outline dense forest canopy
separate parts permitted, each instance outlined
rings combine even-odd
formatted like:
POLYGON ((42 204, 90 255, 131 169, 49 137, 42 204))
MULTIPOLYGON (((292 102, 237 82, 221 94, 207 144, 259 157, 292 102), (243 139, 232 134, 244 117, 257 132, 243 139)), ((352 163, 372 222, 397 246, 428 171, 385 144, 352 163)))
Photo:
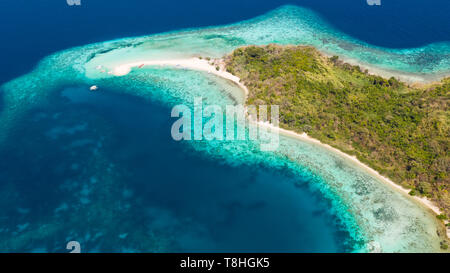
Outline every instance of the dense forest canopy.
POLYGON ((411 195, 424 195, 436 202, 445 212, 440 218, 450 216, 449 172, 450 168, 449 145, 449 106, 450 78, 444 79, 440 82, 421 87, 412 87, 394 78, 386 79, 379 76, 371 75, 357 67, 340 61, 338 57, 325 57, 312 47, 267 45, 262 47, 252 46, 237 49, 225 59, 227 70, 240 78, 250 91, 246 104, 259 105, 280 105, 280 126, 300 133, 304 132, 347 153, 355 155, 362 161, 399 184, 412 189, 411 195))

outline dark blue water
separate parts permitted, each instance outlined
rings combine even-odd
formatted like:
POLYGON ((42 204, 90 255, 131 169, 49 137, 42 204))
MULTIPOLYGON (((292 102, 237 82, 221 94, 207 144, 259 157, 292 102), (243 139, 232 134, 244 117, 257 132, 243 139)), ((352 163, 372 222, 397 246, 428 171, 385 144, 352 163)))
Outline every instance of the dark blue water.
POLYGON ((285 4, 295 4, 308 7, 319 13, 335 27, 350 35, 375 45, 395 48, 420 46, 431 43, 450 40, 450 21, 447 16, 450 12, 450 0, 440 0, 427 1, 419 0, 381 0, 381 6, 368 6, 365 0, 274 0, 270 1, 250 0, 238 0, 216 1, 198 0, 182 1, 178 0, 154 1, 129 0, 125 1, 103 0, 81 0, 81 6, 68 6, 65 0, 43 0, 39 1, 19 0, 2 0, 0 4, 0 31, 1 35, 0 54, 3 69, 0 78, 0 83, 29 71, 39 59, 55 51, 78 45, 128 36, 142 35, 183 28, 205 26, 229 23, 251 18, 285 4))
POLYGON ((84 251, 99 251, 106 252, 129 251, 250 252, 332 252, 348 250, 348 234, 338 225, 335 217, 329 214, 329 204, 317 194, 311 193, 303 181, 284 171, 273 171, 260 166, 231 167, 205 157, 193 151, 186 144, 173 141, 170 136, 170 128, 174 120, 170 119, 170 110, 152 102, 104 89, 94 94, 84 87, 67 87, 51 98, 49 104, 29 111, 18 124, 4 146, 0 147, 0 157, 9 159, 0 161, 0 205, 2 212, 0 219, 0 251, 65 251, 65 244, 71 240, 80 241, 84 251))
MULTIPOLYGON (((88 92, 86 86, 67 88, 51 98, 49 103, 30 110, 16 125, 0 149, 0 168, 0 251, 65 251, 65 244, 70 240, 79 240, 84 251, 259 251, 331 252, 348 250, 345 244, 348 236, 328 212, 329 204, 307 189, 304 182, 285 172, 269 170, 261 166, 231 167, 198 155, 186 145, 172 141, 169 135, 172 122, 169 109, 152 102, 117 94, 105 89, 98 93, 88 92)), ((69 7, 64 0, 54 1, 5 0, 0 2, 0 57, 2 64, 1 83, 28 71, 43 57, 55 51, 78 45, 117 38, 154 33, 188 27, 195 27, 229 23, 251 18, 284 4, 302 4, 318 12, 334 26, 353 36, 373 44, 388 47, 412 47, 450 39, 449 0, 435 0, 432 5, 419 0, 382 1, 382 7, 368 6, 365 1, 304 0, 300 1, 203 1, 141 1, 81 0, 81 7, 69 7)), ((5 101, 0 94, 0 111, 5 101)))

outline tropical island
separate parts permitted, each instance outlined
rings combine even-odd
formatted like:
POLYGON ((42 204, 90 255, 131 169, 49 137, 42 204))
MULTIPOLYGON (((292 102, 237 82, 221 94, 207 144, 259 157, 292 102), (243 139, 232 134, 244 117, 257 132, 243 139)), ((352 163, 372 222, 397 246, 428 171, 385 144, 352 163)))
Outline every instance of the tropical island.
MULTIPOLYGON (((159 66, 204 71, 235 83, 244 92, 238 101, 247 105, 279 105, 281 134, 308 142, 315 142, 324 147, 331 147, 333 151, 361 166, 381 180, 390 184, 414 198, 433 211, 441 222, 448 226, 449 203, 448 182, 448 94, 450 90, 450 78, 445 78, 438 82, 408 84, 394 77, 387 79, 356 66, 341 61, 337 56, 329 57, 311 46, 285 46, 271 44, 264 46, 247 46, 239 48, 222 58, 203 57, 182 59, 156 60, 144 60, 122 64, 111 68, 109 73, 115 76, 124 76, 136 69, 159 66)), ((440 242, 443 250, 449 249, 445 239, 440 242)), ((446 234, 438 229, 439 237, 444 238, 446 234)))
MULTIPOLYGON (((298 235, 316 237, 320 245, 331 241, 316 227, 321 226, 344 232, 339 242, 342 252, 448 252, 448 232, 444 226, 449 215, 448 173, 448 95, 450 84, 450 63, 448 58, 450 43, 435 43, 416 48, 396 49, 384 48, 365 43, 338 31, 307 9, 291 6, 285 6, 256 18, 230 25, 193 29, 101 42, 60 51, 45 58, 31 71, 2 85, 0 120, 0 140, 7 147, 19 147, 16 135, 29 135, 17 133, 18 123, 35 119, 34 109, 45 109, 67 92, 95 100, 96 96, 121 95, 138 97, 164 107, 159 110, 162 118, 170 115, 170 108, 180 104, 191 105, 196 97, 202 97, 206 105, 271 104, 280 106, 281 128, 271 128, 279 131, 279 150, 264 153, 254 141, 211 141, 183 143, 183 147, 210 162, 216 162, 239 169, 243 167, 257 174, 262 170, 277 171, 283 179, 296 178, 288 184, 306 195, 317 194, 332 222, 320 222, 306 234, 294 230, 298 235), (99 92, 88 91, 98 88, 99 92)), ((78 190, 61 189, 57 192, 73 196, 75 201, 70 209, 83 208, 90 216, 92 207, 99 208, 96 220, 108 226, 123 226, 123 218, 107 219, 113 200, 120 207, 128 200, 117 185, 125 181, 126 188, 133 186, 128 176, 129 157, 124 157, 108 179, 91 184, 91 178, 104 177, 114 165, 114 152, 99 150, 103 164, 88 164, 96 167, 79 178, 78 190), (107 201, 102 195, 88 206, 83 198, 94 184, 110 197, 107 201)), ((92 231, 73 227, 72 213, 65 213, 63 218, 53 212, 65 207, 60 203, 38 208, 47 214, 28 223, 22 220, 26 212, 12 199, 4 199, 5 207, 19 209, 3 222, 9 229, 2 234, 4 249, 30 251, 52 238, 55 243, 65 239, 69 230, 86 238, 92 231)), ((142 243, 149 236, 138 232, 114 234, 96 239, 91 250, 119 251, 156 249, 153 239, 142 243), (127 249, 123 248, 123 236, 131 241, 127 249)), ((140 208, 154 210, 153 192, 141 199, 147 201, 146 206, 136 205, 121 210, 129 226, 143 228, 140 208), (130 215, 139 215, 139 223, 129 220, 130 215)), ((53 118, 60 115, 51 113, 48 118, 57 133, 67 126, 64 119, 53 125, 53 118)), ((178 241, 177 233, 168 230, 167 234, 155 237, 159 241, 178 241)), ((288 213, 277 209, 273 215, 263 214, 271 226, 276 220, 274 216, 288 213)), ((262 177, 271 187, 280 185, 279 179, 262 177)), ((308 214, 300 214, 301 226, 309 226, 308 214)), ((70 171, 86 160, 80 160, 64 167, 70 171)), ((86 223, 84 214, 78 213, 77 223, 86 223)), ((12 188, 4 188, 8 196, 22 196, 10 193, 12 188)), ((154 172, 145 172, 146 177, 153 178, 154 172)), ((157 251, 174 248, 156 246, 157 251)), ((48 250, 60 249, 46 243, 48 250)), ((153 214, 145 218, 151 223, 154 219, 153 214)), ((100 128, 94 119, 91 128, 100 128)), ((74 125, 79 124, 80 118, 73 118, 74 125)), ((93 103, 94 107, 102 107, 101 103, 93 103)), ((13 193, 22 193, 22 186, 13 193)), ((265 201, 265 194, 257 194, 265 201)))
POLYGON ((260 105, 280 105, 280 127, 300 133, 305 133, 348 154, 353 155, 380 173, 406 188, 411 189, 410 195, 426 196, 437 204, 443 212, 437 217, 445 221, 450 214, 449 173, 450 160, 449 153, 449 108, 450 78, 446 78, 439 82, 419 85, 409 85, 393 77, 386 79, 363 70, 358 66, 353 66, 343 62, 337 56, 327 57, 312 47, 304 46, 287 46, 270 45, 266 46, 250 46, 237 49, 225 59, 226 70, 239 78, 249 91, 247 104, 260 105))

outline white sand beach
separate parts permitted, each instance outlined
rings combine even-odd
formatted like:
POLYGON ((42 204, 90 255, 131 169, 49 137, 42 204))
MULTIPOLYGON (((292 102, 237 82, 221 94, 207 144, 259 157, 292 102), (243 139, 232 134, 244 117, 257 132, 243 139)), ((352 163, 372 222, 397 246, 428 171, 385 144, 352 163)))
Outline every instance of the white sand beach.
MULTIPOLYGON (((339 56, 339 59, 345 63, 360 67, 362 71, 367 70, 368 74, 380 76, 384 78, 388 78, 393 77, 410 85, 415 86, 422 86, 434 83, 439 82, 443 79, 449 76, 450 71, 443 72, 430 74, 426 73, 413 73, 403 72, 396 70, 391 70, 377 67, 366 63, 362 63, 361 61, 347 57, 339 56)), ((334 55, 324 51, 318 51, 323 55, 328 58, 334 55)))
POLYGON ((118 66, 113 69, 112 74, 116 76, 122 76, 128 74, 132 68, 137 67, 141 68, 145 66, 169 66, 203 71, 214 74, 218 76, 229 80, 237 84, 245 93, 247 97, 248 91, 247 87, 240 83, 240 79, 230 73, 225 71, 223 65, 220 61, 216 60, 208 61, 204 59, 196 58, 190 58, 188 59, 159 60, 145 61, 125 64, 118 66), (215 65, 211 64, 216 61, 219 68, 219 70, 217 70, 215 65))

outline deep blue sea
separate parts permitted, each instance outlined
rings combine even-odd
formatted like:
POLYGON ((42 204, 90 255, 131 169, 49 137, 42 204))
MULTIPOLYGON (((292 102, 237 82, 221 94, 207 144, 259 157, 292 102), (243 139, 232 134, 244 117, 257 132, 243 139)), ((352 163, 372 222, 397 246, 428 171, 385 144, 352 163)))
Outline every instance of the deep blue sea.
MULTIPOLYGON (((348 235, 328 211, 330 205, 290 173, 266 169, 262 166, 234 167, 208 159, 168 137, 172 123, 169 109, 153 102, 108 90, 86 96, 86 86, 71 86, 48 98, 52 102, 42 108, 31 109, 12 132, 5 145, 0 146, 0 224, 0 233, 15 229, 15 238, 1 245, 0 251, 65 251, 65 243, 70 240, 79 240, 86 251, 205 251, 231 252, 236 251, 261 252, 336 252, 348 250, 348 235), (101 177, 95 176, 97 167, 110 170, 101 177)), ((0 57, 2 64, 0 84, 29 71, 40 59, 56 51, 88 43, 186 28, 224 24, 252 18, 284 4, 296 4, 311 8, 341 31, 374 45, 393 48, 416 47, 431 43, 450 40, 450 2, 446 0, 425 1, 417 0, 381 0, 381 6, 368 6, 365 0, 341 0, 260 1, 250 0, 206 1, 141 1, 81 0, 81 6, 68 6, 65 0, 2 0, 0 4, 0 57)), ((0 94, 0 111, 3 105, 3 98, 0 94)))
POLYGON ((111 0, 81 0, 81 6, 68 6, 65 0, 43 0, 39 1, 19 0, 2 0, 0 4, 0 30, 2 42, 0 46, 0 57, 3 66, 7 66, 0 76, 0 83, 30 70, 37 61, 53 52, 75 46, 118 38, 156 33, 184 28, 225 24, 252 18, 285 4, 295 4, 307 7, 317 12, 334 26, 345 33, 375 45, 394 48, 416 47, 435 42, 450 40, 450 21, 448 17, 450 10, 450 2, 446 0, 381 0, 381 6, 369 6, 365 0, 294 0, 290 1, 280 0, 265 1, 253 0, 236 0, 218 1, 196 0, 183 1, 177 0, 155 1, 129 0, 125 1, 111 0))

